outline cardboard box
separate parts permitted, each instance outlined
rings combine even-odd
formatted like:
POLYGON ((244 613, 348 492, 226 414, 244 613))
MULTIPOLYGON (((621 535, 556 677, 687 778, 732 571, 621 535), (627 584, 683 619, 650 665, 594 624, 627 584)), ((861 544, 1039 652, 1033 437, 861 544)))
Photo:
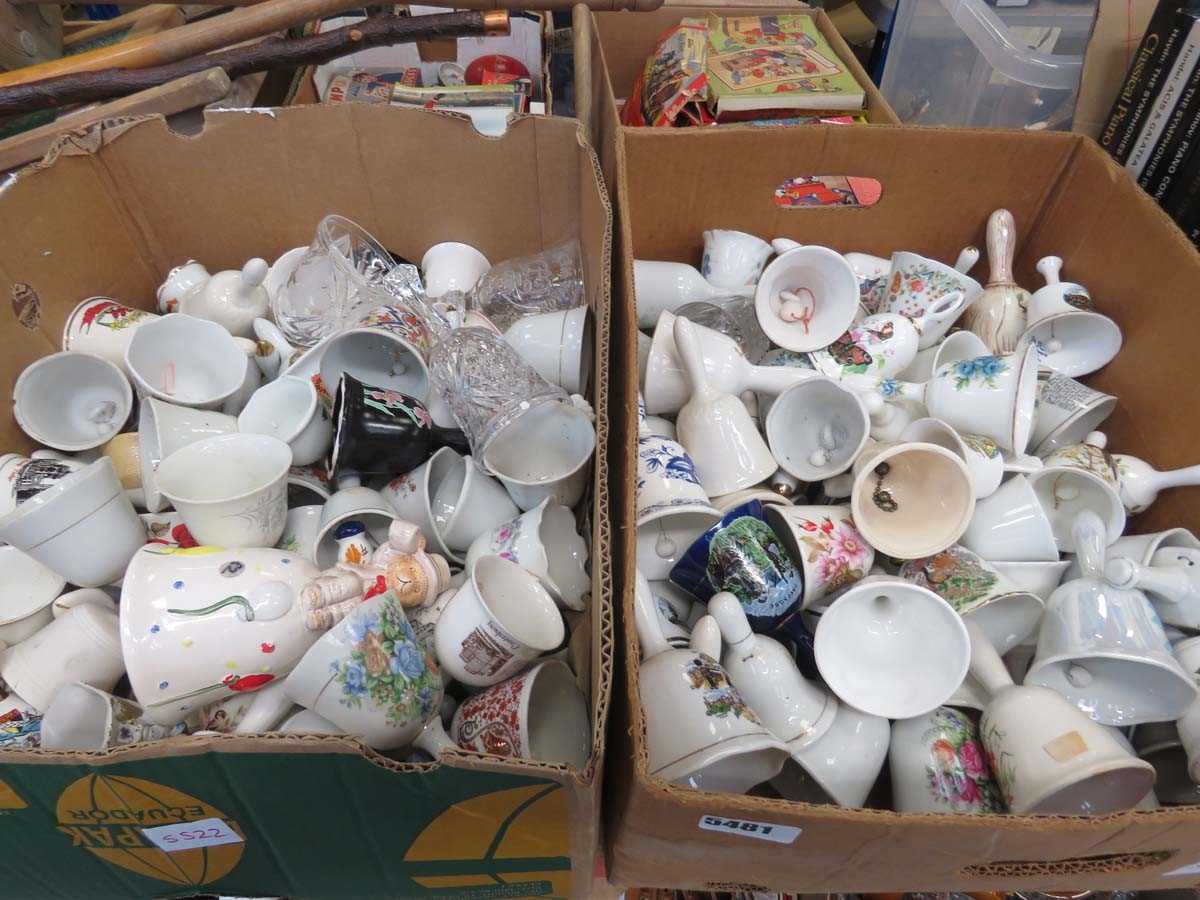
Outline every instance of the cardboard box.
MULTIPOLYGON (((982 247, 987 215, 1000 206, 1013 211, 1018 231, 1016 278, 1027 287, 1042 283, 1033 266, 1045 254, 1061 255, 1071 276, 1088 286, 1100 309, 1115 318, 1124 332, 1125 349, 1107 368, 1084 380, 1122 400, 1104 427, 1115 450, 1127 450, 1165 470, 1197 462, 1191 426, 1200 416, 1200 397, 1186 368, 1200 336, 1193 295, 1200 280, 1200 256, 1164 213, 1090 140, 1074 135, 890 127, 868 128, 817 127, 700 133, 689 129, 624 129, 617 133, 619 234, 615 284, 611 407, 615 583, 622 624, 605 815, 609 875, 619 885, 819 892, 1038 889, 1186 888, 1200 881, 1200 806, 1096 818, 899 814, 883 809, 854 810, 684 789, 648 777, 644 714, 638 699, 638 643, 633 625, 634 509, 637 368, 632 258, 697 262, 705 228, 727 228, 885 256, 899 248, 949 260, 968 242, 982 247), (881 180, 883 197, 871 208, 818 207, 783 209, 771 202, 776 186, 806 173, 867 176, 881 180), (700 829, 704 815, 798 828, 791 843, 700 829)), ((1130 534, 1180 525, 1200 529, 1200 489, 1165 491, 1146 514, 1131 520, 1130 534)))
MULTIPOLYGON (((778 0, 750 5, 667 5, 649 12, 593 12, 581 4, 574 7, 576 115, 587 127, 611 188, 615 165, 613 130, 621 127, 618 115, 621 102, 628 98, 637 77, 662 34, 685 18, 704 17, 708 15, 741 16, 799 13, 813 16, 820 31, 840 58, 851 70, 866 93, 865 117, 873 124, 898 124, 899 120, 826 14, 821 9, 811 9, 805 4, 778 0)), ((761 126, 723 125, 698 129, 706 133, 747 128, 761 131, 761 126)))
MULTIPOLYGON (((355 219, 397 253, 414 260, 439 240, 470 241, 495 261, 536 251, 577 233, 582 243, 587 292, 597 325, 594 401, 598 433, 592 511, 580 525, 591 538, 592 602, 572 645, 592 711, 593 749, 586 770, 462 753, 435 764, 401 764, 341 737, 181 737, 104 753, 6 752, 0 760, 0 842, 6 849, 0 867, 15 896, 104 898, 225 894, 313 898, 356 897, 589 895, 596 852, 605 722, 610 693, 612 624, 606 444, 610 211, 594 156, 577 121, 531 117, 516 119, 502 139, 483 139, 461 117, 350 104, 212 114, 199 137, 175 135, 160 118, 116 125, 63 147, 56 160, 15 172, 0 184, 0 290, 11 300, 0 323, 0 380, 9 391, 22 368, 58 348, 64 317, 81 298, 100 293, 150 309, 156 286, 169 268, 193 256, 215 271, 308 243, 320 217, 334 211, 355 219), (152 846, 140 828, 218 818, 244 841, 168 854, 152 846)), ((0 445, 6 452, 31 446, 9 415, 0 422, 0 445)))

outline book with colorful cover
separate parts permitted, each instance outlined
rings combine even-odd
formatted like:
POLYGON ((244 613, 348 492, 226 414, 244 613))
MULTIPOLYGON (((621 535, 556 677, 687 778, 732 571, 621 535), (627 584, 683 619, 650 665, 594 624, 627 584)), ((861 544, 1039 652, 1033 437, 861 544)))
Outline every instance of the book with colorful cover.
POLYGON ((825 39, 811 15, 776 15, 729 17, 708 16, 707 72, 710 109, 718 116, 723 112, 758 109, 832 110, 845 111, 863 109, 866 95, 854 76, 825 39))
POLYGON ((701 123, 704 115, 703 105, 707 96, 707 76, 705 68, 707 22, 703 19, 685 19, 660 36, 637 79, 622 114, 623 124, 636 126, 647 125, 656 126, 701 123))

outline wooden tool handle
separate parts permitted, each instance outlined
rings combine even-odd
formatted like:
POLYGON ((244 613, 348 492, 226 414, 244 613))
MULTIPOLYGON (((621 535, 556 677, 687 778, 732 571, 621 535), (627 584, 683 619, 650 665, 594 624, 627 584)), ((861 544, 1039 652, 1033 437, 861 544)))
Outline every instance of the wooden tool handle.
MULTIPOLYGON (((425 5, 444 6, 449 8, 479 10, 502 9, 550 10, 569 11, 580 2, 592 9, 598 11, 630 10, 635 11, 648 11, 660 8, 664 0, 441 0, 441 2, 426 2, 425 5)), ((193 0, 194 5, 246 7, 257 5, 262 0, 193 0)), ((28 5, 66 5, 73 0, 5 0, 15 6, 28 5)), ((136 6, 154 3, 159 0, 125 0, 122 6, 136 6)))
POLYGON ((414 17, 380 15, 325 33, 294 39, 272 38, 214 53, 204 54, 170 64, 140 69, 111 69, 62 75, 36 82, 0 88, 0 115, 105 99, 147 89, 213 67, 224 69, 230 79, 273 68, 318 65, 359 50, 405 42, 509 33, 509 17, 506 11, 465 11, 414 17))
POLYGON ((23 84, 67 73, 93 71, 109 68, 135 68, 166 64, 259 37, 361 6, 361 0, 266 0, 259 3, 204 20, 189 23, 163 33, 132 38, 117 44, 0 74, 0 87, 23 84))
POLYGON ((1016 233, 1014 217, 1008 209, 998 209, 992 213, 988 220, 986 238, 990 269, 989 285, 1008 284, 1013 283, 1013 263, 1016 241, 1016 233))

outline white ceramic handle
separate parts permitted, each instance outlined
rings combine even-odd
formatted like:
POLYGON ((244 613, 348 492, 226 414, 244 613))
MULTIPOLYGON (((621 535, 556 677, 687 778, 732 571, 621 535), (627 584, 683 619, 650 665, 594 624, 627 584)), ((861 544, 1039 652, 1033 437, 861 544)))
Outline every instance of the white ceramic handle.
POLYGON ((710 392, 704 367, 703 357, 694 325, 686 317, 678 316, 674 322, 673 331, 677 351, 692 387, 693 395, 702 395, 710 392))
POLYGON ((241 271, 241 279, 243 283, 248 289, 256 287, 262 284, 265 280, 269 271, 269 265, 264 259, 258 258, 253 258, 246 262, 241 271))
POLYGON ((966 304, 966 294, 962 291, 953 291, 935 302, 925 314, 920 318, 921 330, 928 331, 932 326, 939 325, 947 320, 953 320, 961 314, 966 304))
POLYGON ((653 607, 655 602, 647 580, 639 571, 636 576, 637 587, 634 592, 635 608, 635 625, 642 651, 643 662, 661 653, 671 649, 663 634, 656 609, 653 607))
POLYGON ((1194 590, 1190 579, 1184 567, 1169 567, 1143 566, 1123 556, 1106 561, 1104 572, 1105 580, 1120 588, 1141 590, 1153 594, 1155 599, 1171 603, 1179 603, 1189 599, 1194 590))
POLYGON ((793 249, 797 249, 803 245, 793 240, 785 238, 776 238, 771 241, 771 245, 773 250, 776 255, 781 255, 793 249))
POLYGON ((264 318, 255 318, 253 328, 257 339, 271 343, 280 354, 282 362, 280 367, 285 367, 296 350, 289 342, 279 327, 269 320, 264 318))
POLYGON ((1047 286, 1056 285, 1060 283, 1060 273, 1063 265, 1063 261, 1060 257, 1054 256, 1047 256, 1040 259, 1036 265, 1036 269, 1044 278, 1047 286))
POLYGON ((705 615, 699 619, 693 627, 690 641, 690 645, 693 650, 705 654, 715 660, 719 661, 721 656, 721 632, 715 619, 710 615, 705 615))
POLYGON ((1012 213, 1006 209, 998 209, 991 214, 988 221, 986 238, 990 269, 989 284, 1005 284, 1012 283, 1013 261, 1016 242, 1015 223, 1012 213))
POLYGON ((962 249, 959 253, 953 267, 959 272, 965 274, 969 272, 979 260, 980 256, 980 252, 977 247, 970 245, 962 249))
POLYGON ((738 644, 752 637, 752 631, 740 601, 733 593, 723 591, 714 595, 708 602, 708 614, 716 621, 725 644, 732 645, 738 644))
POLYGON ((998 652, 979 626, 970 619, 963 619, 969 635, 971 652, 969 671, 993 697, 1002 690, 1013 685, 1014 683, 998 652))
POLYGON ((1083 578, 1100 578, 1104 575, 1107 535, 1104 523, 1095 511, 1085 508, 1077 514, 1072 526, 1072 534, 1076 550, 1076 558, 1083 578))
POLYGON ((413 743, 414 745, 428 753, 436 759, 444 751, 459 750, 458 746, 451 740, 445 730, 440 717, 440 709, 428 721, 413 743))

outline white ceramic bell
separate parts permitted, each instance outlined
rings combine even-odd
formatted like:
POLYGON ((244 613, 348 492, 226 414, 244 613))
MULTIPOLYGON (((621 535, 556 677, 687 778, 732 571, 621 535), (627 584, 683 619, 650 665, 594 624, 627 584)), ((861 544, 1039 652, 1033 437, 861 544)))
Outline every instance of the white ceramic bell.
POLYGON ((267 315, 270 299, 263 285, 270 267, 262 258, 252 258, 239 270, 227 270, 215 273, 206 281, 194 287, 179 299, 180 311, 196 317, 210 320, 222 325, 235 337, 254 337, 254 319, 267 315))
POLYGON ((1060 281, 1059 276, 1063 262, 1058 256, 1048 256, 1038 260, 1037 267, 1047 284, 1033 294, 1029 302, 1026 329, 1021 339, 1037 346, 1042 366, 1070 377, 1079 377, 1098 370, 1115 358, 1122 345, 1121 330, 1111 318, 1095 311, 1089 294, 1081 285, 1060 281))
POLYGON ((1126 454, 1111 454, 1119 479, 1119 491, 1122 502, 1129 514, 1134 515, 1145 511, 1157 498, 1159 492, 1167 488, 1200 485, 1200 465, 1165 471, 1156 470, 1143 460, 1126 454))
MULTIPOLYGON (((795 383, 816 376, 813 370, 788 366, 751 364, 736 340, 712 328, 692 323, 700 348, 706 376, 712 386, 724 392, 737 395, 749 390, 773 397, 795 383)), ((682 408, 690 394, 689 381, 675 341, 674 332, 676 316, 665 310, 658 318, 647 359, 643 381, 646 412, 650 414, 672 414, 682 408)))
POLYGON ((720 632, 712 616, 701 617, 692 630, 691 649, 672 649, 661 630, 649 591, 635 591, 636 627, 643 657, 639 674, 640 699, 645 713, 650 775, 707 790, 740 793, 779 774, 790 751, 768 728, 731 683, 720 663, 720 632))
POLYGON ((869 316, 857 322, 828 346, 810 353, 812 362, 821 373, 835 378, 845 374, 863 374, 883 378, 896 376, 914 361, 922 335, 911 319, 897 314, 881 313, 869 316))
POLYGON ((971 646, 970 672, 991 695, 980 723, 980 732, 991 766, 1011 813, 1017 814, 1098 815, 1130 809, 1138 804, 1154 784, 1154 768, 1136 757, 1117 737, 1117 732, 1096 723, 1056 691, 1035 685, 1015 686, 1001 658, 976 624, 967 622, 971 646))
POLYGON ((685 263, 662 261, 634 260, 634 287, 639 327, 648 329, 652 327, 663 311, 672 311, 689 302, 720 299, 735 296, 753 296, 754 286, 748 285, 740 289, 719 288, 711 283, 694 267, 685 263))
POLYGON ((159 313, 164 315, 179 312, 181 299, 201 287, 212 276, 204 265, 194 260, 189 261, 172 269, 156 292, 157 306, 159 313))
POLYGON ((859 311, 859 285, 853 270, 842 255, 828 248, 816 246, 797 246, 781 254, 766 267, 759 280, 754 294, 756 315, 764 332, 773 342, 786 349, 801 352, 818 350, 831 344, 850 327, 859 311))
POLYGON ((740 602, 732 593, 721 591, 708 601, 708 614, 716 620, 721 632, 724 648, 721 661, 731 681, 774 734, 786 743, 793 752, 819 739, 831 725, 838 705, 831 693, 801 675, 791 654, 781 643, 768 636, 754 634, 740 602))
POLYGON ((842 378, 854 390, 873 391, 885 400, 892 401, 882 415, 873 414, 873 424, 886 425, 897 414, 893 401, 905 400, 924 404, 930 415, 944 420, 961 432, 978 435, 991 439, 1002 449, 1014 454, 1024 454, 1033 428, 1038 379, 1038 363, 1035 348, 1027 347, 1008 356, 985 356, 943 364, 926 383, 901 382, 895 379, 873 379, 864 375, 847 375, 842 378))
POLYGON ((1110 557, 1105 564, 1105 579, 1121 587, 1142 591, 1147 595, 1164 623, 1181 628, 1195 629, 1200 626, 1200 551, 1188 548, 1166 547, 1155 552, 1146 565, 1125 557, 1110 557))
MULTIPOLYGON (((1160 620, 1142 592, 1116 585, 1106 577, 1104 525, 1096 514, 1086 510, 1078 515, 1073 531, 1082 577, 1062 584, 1049 598, 1039 634, 1037 652, 1024 683, 1052 688, 1101 724, 1121 726, 1178 719, 1197 698, 1197 686, 1173 656, 1160 620)), ((1129 575, 1127 566, 1117 565, 1110 573, 1118 576, 1129 575)))
POLYGON ((712 386, 707 379, 701 348, 693 324, 684 317, 677 317, 674 326, 675 342, 692 384, 692 395, 677 417, 677 429, 680 442, 692 457, 700 483, 709 496, 718 496, 755 485, 769 477, 777 468, 775 460, 741 400, 712 386))

